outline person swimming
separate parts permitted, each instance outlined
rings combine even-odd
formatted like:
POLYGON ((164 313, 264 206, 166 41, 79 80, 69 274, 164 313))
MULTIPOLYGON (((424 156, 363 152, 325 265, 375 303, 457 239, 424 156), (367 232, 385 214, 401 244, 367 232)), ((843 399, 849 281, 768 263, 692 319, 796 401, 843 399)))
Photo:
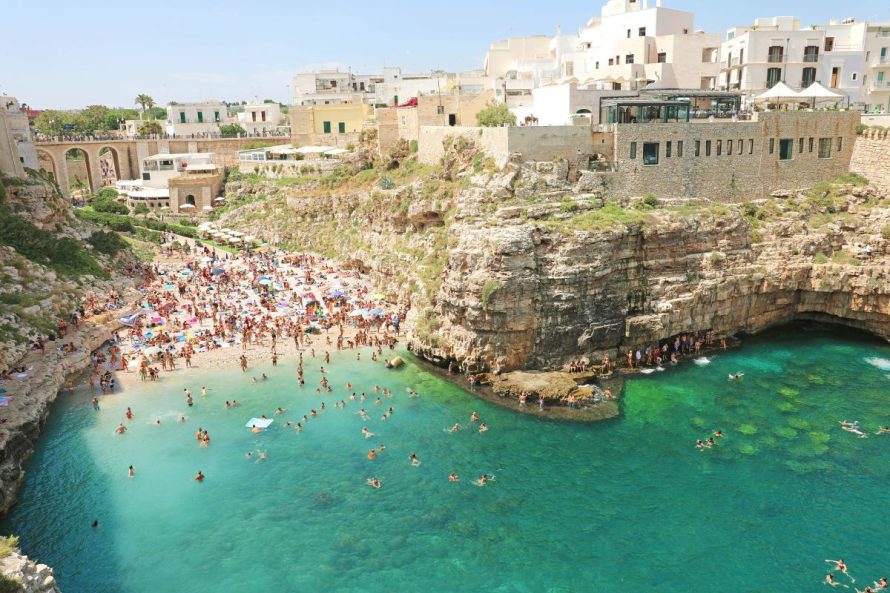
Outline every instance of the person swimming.
POLYGON ((123 423, 120 423, 118 427, 115 429, 115 433, 118 434, 124 434, 127 430, 126 425, 125 427, 123 423))
POLYGON ((478 479, 473 483, 478 486, 482 486, 486 485, 489 481, 490 479, 488 475, 486 474, 482 474, 479 479, 478 479))
POLYGON ((133 465, 130 465, 128 469, 128 476, 129 478, 133 478, 134 476, 134 469, 133 465))
POLYGON ((480 419, 479 418, 478 414, 474 411, 471 413, 470 420, 470 421, 474 423, 478 421, 480 419))
POLYGON ((251 430, 252 433, 259 433, 261 429, 254 424, 253 424, 251 430))
POLYGON ((380 480, 376 478, 371 478, 366 480, 366 484, 373 488, 377 489, 381 488, 382 484, 380 480))
POLYGON ((91 526, 93 527, 91 528, 97 528, 99 527, 99 523, 98 519, 94 519, 91 526))
POLYGON ((373 433, 366 428, 368 427, 363 427, 362 429, 362 433, 366 439, 368 439, 374 436, 374 433, 373 433))
POLYGON ((285 410, 281 407, 277 407, 275 413, 276 414, 281 414, 285 413, 285 410))
POLYGON ((416 467, 421 465, 421 461, 419 459, 416 454, 412 453, 409 457, 409 459, 412 465, 416 467))
POLYGON ((743 377, 744 377, 744 373, 740 372, 735 372, 737 373, 732 373, 728 375, 728 380, 731 381, 735 381, 743 377))
POLYGON ((460 480, 457 474, 453 472, 452 471, 449 475, 449 482, 459 482, 460 480))
POLYGON ((713 433, 713 436, 717 438, 723 438, 724 435, 722 431, 718 430, 713 433))
POLYGON ((880 426, 878 432, 874 433, 877 434, 890 434, 890 427, 884 426, 880 426))
POLYGON ((456 423, 447 431, 452 433, 460 431, 461 428, 459 423, 456 423))
POLYGON ((249 451, 245 453, 245 457, 248 459, 252 459, 253 455, 253 451, 249 451))
POLYGON ((199 470, 194 478, 194 481, 203 482, 205 478, 205 475, 199 470))
POLYGON ((847 571, 847 566, 843 559, 834 560, 826 559, 825 562, 831 563, 835 565, 834 571, 835 569, 841 572, 851 579, 851 582, 855 583, 855 579, 850 576, 847 571))
POLYGON ((696 448, 700 449, 704 449, 705 448, 705 444, 703 440, 699 439, 698 439, 695 444, 696 448))
POLYGON ((890 583, 889 585, 887 577, 881 577, 878 581, 874 583, 875 590, 886 590, 890 587, 890 583))
POLYGON ((377 458, 377 454, 375 450, 371 449, 367 454, 367 459, 371 460, 375 460, 377 458))
POLYGON ((484 422, 482 422, 479 427, 478 432, 483 433, 481 432, 486 432, 488 431, 488 427, 486 423, 484 422))

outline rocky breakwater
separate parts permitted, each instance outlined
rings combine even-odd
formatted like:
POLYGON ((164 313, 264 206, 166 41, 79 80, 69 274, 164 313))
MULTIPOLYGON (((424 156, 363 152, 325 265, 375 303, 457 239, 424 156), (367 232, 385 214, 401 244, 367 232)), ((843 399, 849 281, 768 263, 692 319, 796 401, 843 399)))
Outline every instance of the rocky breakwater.
POLYGON ((722 333, 753 332, 799 318, 835 320, 885 336, 890 335, 890 196, 856 176, 741 204, 662 200, 654 196, 621 202, 609 200, 595 187, 586 187, 584 179, 570 187, 556 164, 543 163, 532 166, 516 167, 494 175, 474 177, 472 187, 458 194, 454 224, 449 227, 449 252, 441 286, 434 300, 433 333, 414 332, 409 345, 422 356, 439 362, 459 361, 472 370, 556 369, 579 357, 597 363, 605 352, 615 358, 626 350, 680 334, 711 329, 722 333))

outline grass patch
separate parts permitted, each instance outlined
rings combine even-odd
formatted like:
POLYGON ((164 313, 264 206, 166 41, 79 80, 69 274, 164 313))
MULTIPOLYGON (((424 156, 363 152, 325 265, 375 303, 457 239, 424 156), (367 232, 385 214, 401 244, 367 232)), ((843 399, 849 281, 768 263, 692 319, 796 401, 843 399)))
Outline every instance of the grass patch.
POLYGON ((565 221, 551 221, 547 223, 558 230, 573 231, 583 231, 604 230, 635 225, 645 225, 652 222, 653 216, 649 213, 636 210, 626 209, 614 202, 609 202, 599 209, 578 214, 565 221))
POLYGON ((825 254, 821 252, 817 252, 815 255, 814 259, 814 263, 817 264, 824 264, 828 263, 829 259, 825 254))
POLYGON ((0 537, 0 560, 7 558, 18 548, 19 542, 19 537, 12 535, 14 536, 0 537))
POLYGON ((488 279, 485 283, 482 290, 481 299, 483 309, 487 309, 493 294, 503 286, 502 282, 492 279, 488 279))

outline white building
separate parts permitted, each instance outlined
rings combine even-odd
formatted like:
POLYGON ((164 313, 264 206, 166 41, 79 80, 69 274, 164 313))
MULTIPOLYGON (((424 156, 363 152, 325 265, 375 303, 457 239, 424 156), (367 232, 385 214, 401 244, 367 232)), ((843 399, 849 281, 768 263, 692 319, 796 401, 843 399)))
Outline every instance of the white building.
POLYGON ((601 10, 601 16, 590 19, 578 34, 564 35, 558 31, 555 37, 539 36, 507 39, 492 44, 486 58, 486 74, 500 80, 494 85, 499 98, 512 107, 527 107, 534 89, 548 84, 576 82, 594 88, 614 90, 635 90, 652 83, 665 88, 714 89, 719 68, 718 59, 720 36, 694 30, 694 17, 692 13, 663 7, 659 0, 609 0, 601 10))
POLYGON ((218 101, 206 101, 198 103, 171 103, 167 105, 166 134, 181 136, 211 136, 219 134, 219 127, 229 121, 229 114, 226 104, 218 101))
POLYGON ((861 79, 864 91, 861 101, 869 112, 877 112, 890 113, 890 21, 868 23, 865 35, 865 67, 861 79))
POLYGON ((370 76, 355 75, 350 72, 341 72, 337 70, 323 70, 318 72, 299 73, 294 76, 292 83, 293 105, 300 106, 308 106, 372 101, 374 97, 375 85, 370 76))
POLYGON ((38 163, 36 149, 31 137, 27 112, 15 97, 0 94, 0 172, 11 175, 24 176, 24 166, 37 170, 39 168, 38 163))
POLYGON ((277 103, 265 103, 255 99, 254 102, 245 105, 243 111, 237 113, 237 122, 248 134, 258 134, 277 132, 284 123, 284 118, 282 114, 280 105, 277 103))
POLYGON ((214 198, 218 195, 222 177, 222 169, 216 165, 214 153, 163 153, 144 158, 140 164, 141 179, 132 180, 120 180, 116 182, 116 188, 119 193, 127 196, 127 204, 133 208, 143 203, 150 209, 169 209, 175 212, 197 210, 189 213, 203 213, 210 210, 214 205, 214 198))

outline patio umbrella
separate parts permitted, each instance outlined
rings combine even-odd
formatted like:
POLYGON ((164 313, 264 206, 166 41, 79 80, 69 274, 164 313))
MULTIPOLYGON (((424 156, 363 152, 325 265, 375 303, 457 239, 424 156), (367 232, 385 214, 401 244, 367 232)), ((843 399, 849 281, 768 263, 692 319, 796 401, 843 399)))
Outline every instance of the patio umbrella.
POLYGON ((225 200, 226 199, 222 197, 218 197, 213 200, 213 201, 218 203, 220 202, 224 202, 225 200))
POLYGON ((225 273, 225 270, 222 268, 216 268, 212 271, 212 275, 220 275, 225 273))
POLYGON ((194 205, 190 204, 184 204, 180 206, 180 209, 194 209, 195 207, 194 205))

